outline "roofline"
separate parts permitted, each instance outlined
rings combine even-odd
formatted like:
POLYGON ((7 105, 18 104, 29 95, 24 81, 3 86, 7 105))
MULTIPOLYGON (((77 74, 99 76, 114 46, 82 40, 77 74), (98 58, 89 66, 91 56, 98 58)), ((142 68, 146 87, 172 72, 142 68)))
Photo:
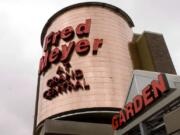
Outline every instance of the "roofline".
POLYGON ((123 17, 130 27, 134 27, 134 24, 130 17, 129 17, 127 13, 124 12, 124 11, 117 7, 110 4, 99 2, 84 2, 82 3, 74 4, 66 7, 62 9, 57 12, 51 17, 49 19, 46 23, 42 30, 41 37, 41 46, 43 46, 43 44, 44 38, 46 34, 49 27, 58 16, 61 15, 66 12, 72 9, 73 9, 86 6, 97 6, 105 8, 107 8, 118 14, 123 17))

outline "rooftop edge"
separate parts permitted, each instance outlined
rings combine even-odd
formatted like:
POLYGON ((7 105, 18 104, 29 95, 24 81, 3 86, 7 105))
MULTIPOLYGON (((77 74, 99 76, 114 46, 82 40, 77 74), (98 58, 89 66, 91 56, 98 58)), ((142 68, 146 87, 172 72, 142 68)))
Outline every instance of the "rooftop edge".
POLYGON ((110 9, 111 10, 116 13, 117 13, 121 16, 123 17, 130 27, 134 27, 134 24, 130 17, 129 17, 127 13, 124 12, 124 11, 117 7, 113 5, 105 3, 99 2, 82 2, 84 3, 79 3, 68 6, 60 10, 50 17, 48 21, 46 23, 42 30, 41 37, 41 46, 43 46, 43 44, 44 38, 47 32, 48 28, 58 16, 68 11, 69 10, 85 6, 97 6, 110 9))

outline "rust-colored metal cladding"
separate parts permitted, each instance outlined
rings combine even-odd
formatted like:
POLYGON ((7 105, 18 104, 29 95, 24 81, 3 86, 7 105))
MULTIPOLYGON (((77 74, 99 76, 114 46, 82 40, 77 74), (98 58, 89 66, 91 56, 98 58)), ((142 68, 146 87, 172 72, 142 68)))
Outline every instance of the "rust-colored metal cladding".
POLYGON ((132 41, 133 33, 131 28, 133 24, 129 17, 122 11, 114 6, 102 3, 82 3, 80 4, 74 5, 60 11, 53 16, 46 25, 42 33, 43 51, 43 56, 41 59, 39 76, 40 74, 37 120, 37 125, 47 118, 60 115, 66 112, 84 109, 99 108, 109 108, 109 111, 123 107, 127 94, 130 81, 132 74, 132 64, 128 48, 128 44, 132 41))

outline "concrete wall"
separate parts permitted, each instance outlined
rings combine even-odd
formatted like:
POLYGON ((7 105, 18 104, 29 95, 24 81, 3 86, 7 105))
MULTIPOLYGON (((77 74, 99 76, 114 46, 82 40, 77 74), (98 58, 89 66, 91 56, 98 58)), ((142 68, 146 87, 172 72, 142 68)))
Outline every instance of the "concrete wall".
POLYGON ((180 106, 179 108, 171 112, 170 112, 164 116, 164 118, 166 129, 168 134, 172 134, 178 132, 177 134, 180 133, 180 106))
POLYGON ((86 123, 81 122, 67 121, 62 121, 50 120, 46 120, 44 124, 43 128, 41 132, 41 135, 113 135, 113 131, 111 125, 105 124, 86 123))

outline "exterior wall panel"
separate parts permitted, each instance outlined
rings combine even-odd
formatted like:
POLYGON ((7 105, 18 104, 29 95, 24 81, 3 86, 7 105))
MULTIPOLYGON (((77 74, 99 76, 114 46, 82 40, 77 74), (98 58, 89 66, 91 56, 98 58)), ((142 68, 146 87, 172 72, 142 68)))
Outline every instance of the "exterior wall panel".
MULTIPOLYGON (((70 62, 72 69, 80 69, 83 71, 86 81, 90 86, 90 90, 80 90, 77 92, 73 91, 59 96, 50 101, 43 98, 44 91, 48 89, 46 84, 47 80, 51 78, 56 75, 57 66, 61 65, 61 61, 57 64, 52 64, 50 69, 43 75, 40 76, 40 87, 39 94, 38 107, 37 124, 46 119, 46 118, 59 113, 78 109, 100 107, 107 107, 118 108, 123 107, 127 95, 129 83, 132 75, 132 64, 128 48, 128 44, 132 39, 133 33, 130 27, 125 19, 124 19, 118 14, 106 8, 99 7, 93 6, 87 7, 81 7, 69 10, 69 11, 62 14, 55 19, 52 23, 48 29, 45 37, 51 32, 56 32, 68 26, 71 26, 75 29, 77 25, 81 23, 85 23, 85 19, 91 19, 91 27, 89 37, 83 39, 88 39, 90 43, 90 50, 87 56, 78 56, 74 49, 70 62), (98 49, 98 55, 92 55, 92 50, 93 42, 95 38, 103 39, 103 43, 102 47, 98 49)), ((61 45, 67 43, 60 39, 59 47, 61 51, 61 45)), ((73 41, 77 42, 77 41, 81 40, 75 35, 73 41)))

